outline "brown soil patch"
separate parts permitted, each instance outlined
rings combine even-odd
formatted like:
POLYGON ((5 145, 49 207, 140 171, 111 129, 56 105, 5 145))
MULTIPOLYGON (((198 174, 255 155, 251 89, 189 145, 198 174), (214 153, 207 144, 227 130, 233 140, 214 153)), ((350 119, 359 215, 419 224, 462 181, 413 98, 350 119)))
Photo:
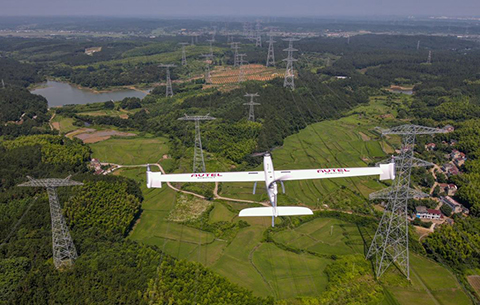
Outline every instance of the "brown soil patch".
POLYGON ((370 141, 371 139, 370 137, 365 134, 361 132, 359 132, 360 135, 363 141, 370 141))
POLYGON ((480 276, 478 275, 470 275, 466 277, 469 283, 478 295, 480 296, 480 276))
POLYGON ((93 129, 86 129, 89 131, 85 131, 82 133, 78 133, 73 136, 80 139, 85 143, 94 143, 103 141, 108 139, 114 136, 128 137, 129 136, 136 136, 136 134, 130 133, 121 132, 113 130, 108 130, 96 131, 93 129))
MULTIPOLYGON (((262 65, 256 64, 252 64, 250 65, 246 65, 243 67, 244 71, 244 76, 245 80, 267 81, 277 77, 284 77, 283 71, 272 67, 266 67, 262 65)), ((225 67, 221 67, 217 66, 211 73, 211 81, 212 85, 219 85, 237 83, 239 74, 239 68, 225 67)))
POLYGON ((58 122, 53 122, 52 125, 53 128, 57 130, 60 130, 60 123, 58 122))

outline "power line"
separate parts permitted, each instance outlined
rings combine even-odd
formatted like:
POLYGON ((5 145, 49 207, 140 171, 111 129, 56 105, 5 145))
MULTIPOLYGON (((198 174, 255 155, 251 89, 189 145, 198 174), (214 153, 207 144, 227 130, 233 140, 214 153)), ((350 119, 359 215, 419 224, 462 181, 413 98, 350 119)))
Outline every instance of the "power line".
POLYGON ((206 172, 202 144, 201 140, 200 125, 200 121, 207 120, 213 120, 217 119, 208 115, 203 116, 189 116, 185 114, 185 117, 182 117, 177 120, 191 121, 195 121, 195 145, 194 149, 193 170, 194 173, 202 172, 206 172))
POLYGON ((268 47, 268 51, 266 63, 266 67, 271 66, 275 67, 275 63, 274 48, 273 43, 275 43, 276 42, 272 39, 272 35, 270 33, 269 38, 269 39, 267 42, 269 43, 268 47))
POLYGON ((287 58, 283 60, 287 62, 286 70, 285 72, 284 87, 289 87, 293 90, 295 89, 294 80, 294 75, 293 62, 297 61, 298 60, 293 58, 293 52, 298 51, 298 50, 293 48, 293 43, 294 41, 298 41, 299 39, 292 38, 282 39, 289 42, 289 46, 288 48, 283 50, 288 52, 288 54, 287 58))
POLYGON ((260 20, 257 20, 256 24, 255 35, 255 47, 262 47, 261 31, 261 27, 260 20))
POLYGON ((238 63, 240 68, 239 69, 238 82, 244 82, 245 80, 245 76, 244 63, 246 63, 247 62, 243 59, 248 55, 244 54, 238 54, 238 63))
POLYGON ((182 66, 186 66, 187 65, 186 52, 185 47, 190 44, 189 43, 184 42, 180 43, 179 43, 182 47, 182 66))
POLYGON ((391 128, 392 129, 381 130, 382 135, 389 135, 393 134, 402 136, 402 146, 400 155, 395 159, 396 163, 396 177, 390 190, 385 192, 387 203, 383 214, 374 237, 367 254, 367 258, 375 257, 375 274, 379 279, 392 263, 397 265, 407 278, 410 279, 409 257, 407 205, 409 199, 416 194, 410 187, 411 168, 415 166, 414 149, 416 135, 423 134, 427 134, 446 133, 444 129, 433 128, 407 124, 391 128))
POLYGON ((260 105, 260 103, 255 103, 254 101, 254 97, 258 97, 259 96, 258 93, 253 93, 255 94, 249 93, 248 93, 243 96, 248 97, 250 97, 250 101, 247 103, 242 104, 245 105, 249 106, 249 113, 248 120, 253 122, 255 121, 254 108, 255 105, 260 105))
POLYGON ((238 51, 240 42, 231 42, 231 48, 234 52, 234 67, 238 67, 239 66, 238 55, 238 51))
POLYGON ((175 67, 177 66, 174 64, 162 64, 158 66, 166 68, 166 97, 171 97, 173 96, 173 92, 171 80, 170 73, 170 68, 175 67))
POLYGON ((77 252, 64 217, 63 218, 60 202, 56 190, 57 187, 66 186, 72 186, 83 185, 83 183, 70 180, 70 176, 64 179, 51 178, 47 179, 34 179, 28 176, 27 177, 30 181, 17 185, 21 187, 43 187, 47 189, 49 200, 51 218, 52 236, 53 260, 56 268, 61 269, 71 267, 78 256, 77 252))

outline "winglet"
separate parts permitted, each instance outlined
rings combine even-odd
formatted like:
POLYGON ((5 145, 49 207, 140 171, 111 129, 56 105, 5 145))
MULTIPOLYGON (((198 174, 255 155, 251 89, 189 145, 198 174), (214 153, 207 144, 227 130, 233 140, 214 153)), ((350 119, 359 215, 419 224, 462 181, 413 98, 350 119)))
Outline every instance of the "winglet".
POLYGON ((161 175, 161 172, 158 172, 152 173, 150 169, 150 165, 148 163, 147 168, 146 174, 147 176, 147 188, 153 188, 151 187, 157 188, 161 188, 162 186, 162 182, 160 181, 154 181, 153 178, 154 175, 161 175))
POLYGON ((395 163, 393 162, 386 164, 380 164, 380 168, 382 172, 380 175, 380 180, 389 180, 387 179, 394 180, 395 178, 395 163))

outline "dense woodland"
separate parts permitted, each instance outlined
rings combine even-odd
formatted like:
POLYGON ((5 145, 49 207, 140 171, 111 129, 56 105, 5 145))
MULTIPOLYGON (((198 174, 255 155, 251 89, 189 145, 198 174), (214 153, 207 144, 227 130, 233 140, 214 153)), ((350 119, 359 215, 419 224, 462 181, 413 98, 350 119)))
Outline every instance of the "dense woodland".
MULTIPOLYGON (((127 60, 114 67, 103 62, 178 51, 179 38, 130 38, 117 40, 102 38, 88 40, 0 38, 0 51, 9 56, 0 58, 0 78, 6 77, 6 89, 0 89, 0 237, 0 304, 58 303, 107 304, 191 304, 193 300, 203 304, 273 304, 274 300, 255 297, 252 293, 231 283, 200 265, 174 259, 154 247, 138 244, 124 239, 139 215, 143 198, 138 184, 133 180, 111 176, 92 176, 85 163, 90 159, 90 149, 79 141, 49 134, 46 99, 31 94, 24 88, 50 77, 60 78, 88 87, 104 87, 156 82, 164 77, 156 62, 129 64, 127 60), (74 269, 58 273, 51 262, 51 237, 48 199, 42 190, 14 187, 29 175, 36 177, 64 177, 71 174, 85 185, 60 191, 66 218, 80 255, 74 269), (102 46, 105 50, 93 56, 84 55, 84 47, 102 46)), ((251 167, 262 161, 251 153, 266 151, 282 145, 285 138, 316 122, 342 117, 345 112, 368 101, 369 96, 386 93, 383 89, 391 85, 413 86, 413 100, 398 117, 429 126, 453 125, 456 132, 436 137, 435 142, 458 140, 457 148, 469 156, 462 175, 447 179, 460 187, 455 198, 470 208, 472 218, 455 218, 455 225, 443 227, 424 240, 423 247, 431 257, 450 267, 462 276, 479 266, 478 218, 480 214, 480 73, 480 54, 476 43, 449 37, 376 35, 352 36, 349 44, 342 38, 308 38, 295 44, 299 50, 297 88, 294 92, 284 89, 282 81, 277 79, 267 83, 247 82, 239 89, 223 93, 213 89, 201 91, 198 81, 175 86, 176 95, 173 101, 165 98, 162 86, 142 100, 126 99, 119 104, 122 109, 145 108, 125 119, 108 116, 85 116, 74 107, 58 108, 57 114, 74 118, 76 124, 112 125, 124 129, 132 129, 169 137, 172 147, 171 155, 178 161, 193 144, 193 126, 177 120, 186 113, 190 115, 211 113, 217 120, 202 124, 203 147, 209 152, 229 160, 238 170, 251 167), (257 101, 263 106, 256 109, 257 122, 247 122, 246 92, 259 92, 257 101), (431 64, 425 64, 429 49, 433 51, 431 64), (417 40, 421 40, 421 48, 416 50, 417 40), (348 77, 340 80, 334 78, 339 75, 348 77)), ((352 299, 361 299, 362 305, 382 301, 382 287, 370 275, 368 263, 361 257, 347 256, 337 260, 325 269, 330 281, 319 301, 323 304, 344 304, 352 299)), ((262 63, 266 50, 245 46, 251 63, 262 63)), ((235 231, 235 227, 202 228, 219 236, 235 231)), ((415 177, 424 188, 432 185, 426 174, 420 170, 415 177)), ((231 62, 231 53, 227 49, 219 60, 231 62)), ((174 79, 187 71, 173 70, 174 79)), ((442 159, 443 150, 439 150, 433 158, 442 159)), ((286 46, 284 42, 278 42, 278 50, 286 46)), ((408 208, 412 211, 417 203, 411 202, 408 208)), ((191 226, 202 226, 199 221, 191 226)))

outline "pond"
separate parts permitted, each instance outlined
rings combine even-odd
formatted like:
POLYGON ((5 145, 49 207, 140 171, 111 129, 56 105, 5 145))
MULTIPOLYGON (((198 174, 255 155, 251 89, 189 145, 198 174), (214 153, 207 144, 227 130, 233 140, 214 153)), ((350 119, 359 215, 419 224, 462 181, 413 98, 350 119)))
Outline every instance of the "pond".
POLYGON ((141 99, 147 95, 147 92, 128 89, 96 93, 87 89, 81 89, 64 82, 51 81, 47 81, 43 87, 30 91, 34 94, 41 95, 47 99, 49 107, 61 106, 69 104, 83 104, 100 102, 111 101, 109 100, 118 101, 126 97, 137 97, 141 99))

